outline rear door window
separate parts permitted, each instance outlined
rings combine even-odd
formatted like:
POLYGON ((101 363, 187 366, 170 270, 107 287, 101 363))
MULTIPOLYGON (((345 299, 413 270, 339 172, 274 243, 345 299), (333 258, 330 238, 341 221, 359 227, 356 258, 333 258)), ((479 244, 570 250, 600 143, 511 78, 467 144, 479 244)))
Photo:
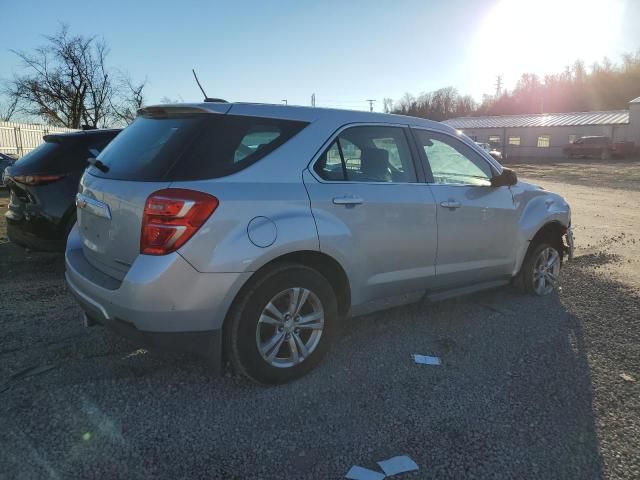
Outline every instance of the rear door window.
POLYGON ((314 170, 321 178, 331 181, 338 181, 386 183, 409 183, 417 181, 412 155, 403 129, 398 127, 374 126, 359 126, 345 129, 318 160, 314 166, 314 170))
POLYGON ((123 180, 152 181, 183 181, 222 177, 239 171, 258 161, 290 139, 308 124, 301 122, 267 118, 224 115, 194 115, 169 118, 139 117, 115 138, 98 157, 108 168, 107 173, 92 167, 90 171, 94 176, 123 180))

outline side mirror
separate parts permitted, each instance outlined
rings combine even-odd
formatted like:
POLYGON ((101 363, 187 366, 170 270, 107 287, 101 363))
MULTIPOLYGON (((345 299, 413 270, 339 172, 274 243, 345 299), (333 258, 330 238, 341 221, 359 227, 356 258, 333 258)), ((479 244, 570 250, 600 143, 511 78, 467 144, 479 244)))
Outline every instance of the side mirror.
POLYGON ((502 173, 499 175, 492 177, 491 182, 491 186, 494 187, 507 186, 511 186, 515 185, 518 181, 516 173, 512 170, 507 168, 503 168, 502 173))

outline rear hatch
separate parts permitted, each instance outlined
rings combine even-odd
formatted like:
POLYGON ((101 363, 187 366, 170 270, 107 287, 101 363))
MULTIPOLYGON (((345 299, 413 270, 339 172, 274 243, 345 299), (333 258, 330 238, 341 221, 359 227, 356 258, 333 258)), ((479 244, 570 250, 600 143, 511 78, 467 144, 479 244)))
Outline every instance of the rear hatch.
MULTIPOLYGON (((39 204, 41 200, 39 193, 39 188, 45 186, 57 189, 56 183, 68 177, 74 176, 75 180, 86 166, 88 157, 97 155, 112 138, 117 134, 118 130, 103 130, 90 133, 81 132, 66 134, 57 134, 43 136, 44 142, 35 149, 12 164, 6 171, 5 180, 11 191, 11 197, 12 215, 19 216, 19 212, 29 205, 39 204)), ((64 191, 56 190, 62 195, 64 191)))
POLYGON ((227 106, 220 105, 222 112, 216 113, 199 108, 173 107, 151 107, 143 110, 134 122, 119 135, 97 158, 99 162, 88 168, 81 181, 78 199, 78 224, 85 257, 94 267, 115 278, 122 280, 141 251, 142 224, 147 200, 155 192, 171 187, 171 183, 224 177, 243 169, 265 156, 305 127, 306 123, 253 117, 226 115, 227 106))
MULTIPOLYGON (((53 184, 73 171, 80 170, 84 167, 75 165, 74 159, 79 158, 78 152, 79 146, 75 143, 66 142, 57 137, 51 136, 45 136, 45 142, 6 169, 5 181, 10 190, 10 206, 8 215, 15 220, 20 220, 26 207, 40 203, 38 196, 38 186, 53 184)), ((88 156, 84 155, 83 160, 88 156)))

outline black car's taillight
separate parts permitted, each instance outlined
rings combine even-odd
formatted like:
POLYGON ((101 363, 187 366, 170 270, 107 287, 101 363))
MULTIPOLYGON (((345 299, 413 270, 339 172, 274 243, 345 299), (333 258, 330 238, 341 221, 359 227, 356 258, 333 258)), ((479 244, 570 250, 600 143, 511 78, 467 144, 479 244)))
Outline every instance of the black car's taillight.
POLYGON ((45 185, 62 179, 65 175, 20 175, 16 176, 11 176, 7 178, 15 182, 20 184, 32 186, 41 185, 45 185))

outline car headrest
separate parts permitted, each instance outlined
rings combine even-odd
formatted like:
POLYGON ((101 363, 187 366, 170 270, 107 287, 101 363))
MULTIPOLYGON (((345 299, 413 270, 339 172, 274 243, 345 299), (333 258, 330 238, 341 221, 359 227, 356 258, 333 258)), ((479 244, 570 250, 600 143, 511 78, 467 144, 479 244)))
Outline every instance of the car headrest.
POLYGON ((361 158, 361 172, 372 179, 378 179, 381 181, 388 181, 388 177, 390 176, 389 167, 389 152, 384 149, 366 147, 362 149, 361 158))

